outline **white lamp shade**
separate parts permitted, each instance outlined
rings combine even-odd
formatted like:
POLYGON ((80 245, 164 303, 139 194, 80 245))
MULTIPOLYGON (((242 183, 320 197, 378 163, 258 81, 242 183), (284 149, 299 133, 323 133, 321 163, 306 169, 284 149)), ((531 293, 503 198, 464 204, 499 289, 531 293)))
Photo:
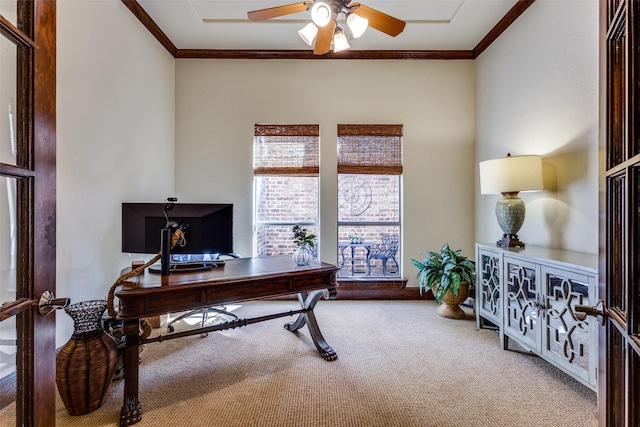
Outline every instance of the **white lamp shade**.
POLYGON ((338 28, 334 34, 333 41, 334 47, 333 52, 337 52, 350 48, 350 46, 342 29, 338 28))
POLYGON ((332 11, 330 6, 326 3, 320 2, 316 2, 313 6, 311 10, 311 15, 312 19, 316 26, 323 27, 331 21, 332 17, 332 11))
POLYGON ((368 26, 368 19, 359 16, 352 12, 347 18, 347 25, 351 31, 354 38, 358 38, 364 33, 368 26))
POLYGON ((298 33, 302 39, 307 45, 311 46, 315 37, 317 36, 318 30, 317 26, 313 22, 309 22, 305 27, 298 31, 298 33))
POLYGON ((527 191, 543 190, 542 161, 541 156, 528 155, 526 156, 508 156, 504 158, 484 161, 479 163, 481 194, 490 194, 527 191))

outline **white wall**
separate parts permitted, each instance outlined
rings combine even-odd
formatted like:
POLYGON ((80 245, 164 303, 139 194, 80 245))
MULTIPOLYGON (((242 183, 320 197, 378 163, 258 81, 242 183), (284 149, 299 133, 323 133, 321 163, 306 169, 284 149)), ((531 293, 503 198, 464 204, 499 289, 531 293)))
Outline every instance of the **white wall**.
MULTIPOLYGON (((415 271, 408 260, 447 242, 472 256, 474 241, 494 241, 500 234, 493 211, 497 196, 479 196, 476 162, 506 154, 543 154, 548 190, 524 195, 529 212, 520 236, 525 242, 597 253, 597 1, 538 1, 476 61, 398 61, 174 60, 119 0, 58 1, 58 117, 57 240, 58 296, 70 296, 74 302, 104 297, 121 269, 131 260, 120 252, 120 204, 124 201, 161 201, 173 194, 185 202, 233 202, 236 206, 236 250, 244 255, 252 252, 252 136, 254 123, 320 123, 321 131, 322 260, 336 262, 336 199, 335 144, 337 123, 400 123, 404 125, 404 274, 415 287, 415 271)), ((58 314, 58 343, 64 342, 71 330, 67 315, 58 314)))
MULTIPOLYGON (((130 260, 121 253, 121 203, 125 201, 161 201, 174 193, 174 104, 175 63, 173 58, 150 34, 119 0, 81 1, 58 1, 57 27, 57 295, 71 297, 72 302, 106 298, 109 288, 130 260)), ((70 319, 63 313, 58 313, 58 343, 63 343, 72 331, 70 319)))
MULTIPOLYGON (((477 59, 477 162, 505 156, 509 151, 512 155, 535 154, 542 155, 545 191, 534 193, 521 193, 527 209, 525 222, 519 234, 521 240, 528 244, 593 253, 598 252, 598 2, 594 0, 568 1, 538 0, 494 44, 477 59)), ((494 242, 503 235, 496 222, 494 210, 499 195, 480 195, 477 182, 475 226, 476 240, 483 242, 494 242)))
POLYGON ((178 60, 176 67, 176 193, 181 200, 193 202, 230 202, 235 204, 235 251, 245 256, 252 255, 252 145, 254 124, 320 124, 321 144, 321 260, 333 263, 337 261, 336 151, 337 123, 398 123, 404 125, 404 212, 403 225, 404 276, 411 279, 409 286, 416 286, 415 269, 410 263, 410 258, 420 258, 424 250, 438 250, 445 241, 473 256, 473 227, 475 96, 474 73, 475 67, 473 61, 422 61, 178 60))

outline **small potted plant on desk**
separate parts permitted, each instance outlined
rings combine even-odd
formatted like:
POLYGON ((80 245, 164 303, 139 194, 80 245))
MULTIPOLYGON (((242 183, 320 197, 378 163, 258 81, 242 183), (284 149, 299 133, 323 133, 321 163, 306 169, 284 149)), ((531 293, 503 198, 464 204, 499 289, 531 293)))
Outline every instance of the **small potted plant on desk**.
POLYGON ((309 234, 307 229, 298 225, 293 226, 294 242, 298 247, 294 252, 293 259, 296 264, 301 266, 308 265, 313 258, 311 248, 315 246, 315 234, 309 234))
POLYGON ((411 259, 414 266, 418 268, 417 276, 421 294, 426 290, 431 289, 437 302, 441 304, 437 310, 437 314, 443 317, 457 319, 466 318, 466 313, 457 305, 465 301, 471 289, 475 286, 476 277, 475 268, 475 262, 460 255, 461 250, 452 251, 446 242, 441 249, 440 253, 430 251, 422 261, 411 259))

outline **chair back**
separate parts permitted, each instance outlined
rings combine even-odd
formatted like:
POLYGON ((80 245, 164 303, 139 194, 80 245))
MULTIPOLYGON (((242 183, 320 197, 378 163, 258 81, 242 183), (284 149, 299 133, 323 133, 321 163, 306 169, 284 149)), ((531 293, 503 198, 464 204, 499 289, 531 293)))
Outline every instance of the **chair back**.
POLYGON ((396 256, 399 246, 399 236, 395 235, 383 235, 381 239, 382 243, 371 247, 371 256, 383 256, 391 258, 396 256))

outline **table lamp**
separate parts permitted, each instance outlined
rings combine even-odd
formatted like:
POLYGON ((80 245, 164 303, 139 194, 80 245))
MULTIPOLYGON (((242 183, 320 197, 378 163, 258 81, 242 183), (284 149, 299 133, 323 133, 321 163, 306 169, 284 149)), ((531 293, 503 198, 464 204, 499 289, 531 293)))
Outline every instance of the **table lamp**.
POLYGON ((517 194, 522 191, 538 191, 543 189, 542 168, 541 156, 530 155, 522 156, 513 156, 509 154, 504 158, 484 161, 479 163, 481 194, 494 194, 501 193, 503 197, 498 200, 495 211, 498 223, 504 234, 502 238, 496 242, 498 246, 507 247, 523 247, 526 245, 518 239, 517 233, 523 224, 525 216, 525 204, 517 194))

